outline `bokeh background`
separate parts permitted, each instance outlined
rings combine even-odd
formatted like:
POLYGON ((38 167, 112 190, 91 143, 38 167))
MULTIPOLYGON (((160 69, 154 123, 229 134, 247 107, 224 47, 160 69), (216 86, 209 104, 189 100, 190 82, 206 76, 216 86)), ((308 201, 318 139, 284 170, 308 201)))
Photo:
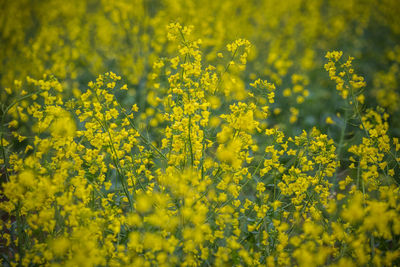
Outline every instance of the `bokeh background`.
MULTIPOLYGON (((66 93, 76 97, 86 90, 88 82, 101 73, 112 71, 122 76, 129 88, 125 100, 128 104, 137 103, 140 111, 147 114, 142 116, 143 126, 150 123, 148 114, 153 114, 155 93, 150 81, 153 63, 159 58, 172 56, 175 52, 166 38, 166 27, 171 21, 194 26, 193 37, 203 39, 202 48, 206 61, 223 69, 226 62, 218 60, 217 53, 225 49, 225 45, 239 38, 248 39, 252 45, 246 70, 224 76, 224 85, 232 88, 226 98, 240 98, 244 88, 256 77, 268 80, 277 86, 274 115, 270 117, 270 124, 277 124, 290 133, 298 134, 303 129, 309 129, 316 125, 334 132, 325 122, 328 116, 336 123, 341 123, 336 114, 342 109, 340 98, 335 92, 334 87, 323 67, 327 50, 343 50, 345 57, 349 55, 356 57, 355 67, 360 75, 364 76, 367 83, 366 92, 366 106, 381 105, 392 115, 390 123, 393 135, 400 136, 399 122, 392 119, 399 116, 400 16, 400 6, 397 0, 326 0, 304 1, 296 0, 240 1, 226 1, 206 0, 202 1, 172 0, 156 1, 126 0, 110 1, 90 0, 86 1, 30 0, 2 1, 0 5, 0 82, 2 103, 10 102, 14 95, 10 97, 3 89, 12 87, 14 94, 19 95, 13 80, 24 80, 26 76, 41 78, 43 74, 52 74, 63 83, 66 93)), ((156 125, 157 121, 153 119, 152 124, 156 125)))

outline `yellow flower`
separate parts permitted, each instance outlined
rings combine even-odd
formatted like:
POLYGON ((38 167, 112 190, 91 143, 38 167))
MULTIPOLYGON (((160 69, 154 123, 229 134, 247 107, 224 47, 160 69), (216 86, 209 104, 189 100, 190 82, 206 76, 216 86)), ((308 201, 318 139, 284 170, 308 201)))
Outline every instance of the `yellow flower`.
POLYGON ((329 115, 325 120, 325 123, 330 124, 335 124, 335 123, 329 115))

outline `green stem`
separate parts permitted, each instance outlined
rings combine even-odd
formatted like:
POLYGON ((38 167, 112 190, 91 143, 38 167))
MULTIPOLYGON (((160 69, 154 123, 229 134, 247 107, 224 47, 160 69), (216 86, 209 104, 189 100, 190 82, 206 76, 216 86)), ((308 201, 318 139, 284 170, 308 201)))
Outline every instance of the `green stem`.
POLYGON ((189 145, 191 157, 191 165, 193 168, 194 164, 194 158, 192 145, 191 136, 191 117, 189 114, 189 118, 188 133, 189 145))
POLYGON ((338 146, 337 159, 340 163, 341 158, 342 148, 343 148, 344 138, 347 126, 348 118, 348 110, 349 109, 345 108, 344 123, 343 127, 341 129, 340 137, 338 146))
POLYGON ((3 139, 4 134, 6 130, 5 127, 5 118, 9 110, 15 105, 21 101, 27 99, 44 91, 45 90, 41 90, 34 92, 35 93, 28 94, 17 99, 8 106, 3 110, 2 111, 1 122, 0 128, 1 126, 0 138, 0 142, 2 153, 3 163, 5 171, 6 179, 7 182, 9 178, 8 167, 8 162, 7 158, 4 144, 3 139))
POLYGON ((230 65, 231 65, 231 61, 233 61, 236 55, 238 48, 236 48, 229 61, 223 72, 220 77, 216 88, 213 93, 213 95, 217 92, 222 84, 222 79, 229 69, 230 65))
MULTIPOLYGON (((109 142, 110 147, 115 156, 115 158, 112 157, 112 159, 118 175, 117 175, 121 183, 124 192, 128 200, 130 207, 131 211, 133 211, 133 203, 126 182, 123 178, 122 171, 123 173, 123 171, 120 165, 120 160, 117 153, 116 148, 115 150, 113 139, 108 127, 107 122, 105 118, 105 115, 103 113, 103 118, 104 124, 95 116, 93 116, 102 128, 105 133, 106 131, 110 139, 109 142)), ((105 110, 105 108, 106 108, 102 102, 100 100, 96 92, 95 93, 96 98, 105 110)))

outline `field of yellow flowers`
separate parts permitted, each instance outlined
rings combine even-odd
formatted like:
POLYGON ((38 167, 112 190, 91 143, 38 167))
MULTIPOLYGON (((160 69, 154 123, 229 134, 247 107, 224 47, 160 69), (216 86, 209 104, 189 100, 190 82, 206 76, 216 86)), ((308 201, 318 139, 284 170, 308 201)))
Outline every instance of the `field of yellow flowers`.
POLYGON ((0 230, 0 261, 3 266, 349 266, 400 266, 400 5, 398 0, 236 0, 232 1, 210 0, 0 0, 0 230))

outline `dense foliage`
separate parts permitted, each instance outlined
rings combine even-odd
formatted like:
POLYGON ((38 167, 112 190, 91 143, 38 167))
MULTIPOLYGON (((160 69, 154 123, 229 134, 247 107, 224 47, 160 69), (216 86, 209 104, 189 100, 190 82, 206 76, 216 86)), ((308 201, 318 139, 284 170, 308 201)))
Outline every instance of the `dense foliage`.
POLYGON ((174 1, 29 0, 3 1, 1 5, 0 25, 1 173, 1 261, 4 266, 154 266, 391 266, 400 264, 400 124, 399 117, 400 37, 400 6, 395 0, 375 1, 350 0, 174 1))

